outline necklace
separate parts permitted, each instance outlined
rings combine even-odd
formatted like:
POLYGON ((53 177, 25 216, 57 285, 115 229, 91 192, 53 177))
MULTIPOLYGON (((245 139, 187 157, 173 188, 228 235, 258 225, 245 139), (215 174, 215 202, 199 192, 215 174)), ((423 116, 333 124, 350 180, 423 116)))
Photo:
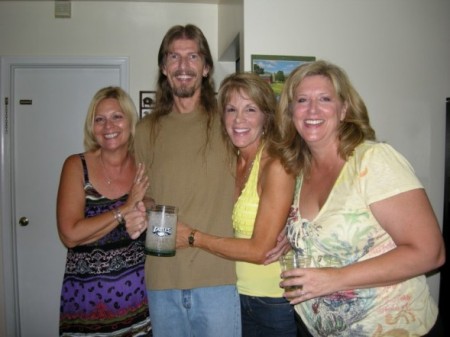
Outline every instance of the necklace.
POLYGON ((246 182, 249 176, 254 164, 255 158, 256 160, 256 154, 255 156, 252 160, 249 166, 244 175, 243 180, 244 184, 246 182))
MULTIPOLYGON (((236 187, 238 191, 239 196, 246 184, 250 174, 253 168, 256 158, 260 152, 261 148, 262 148, 263 144, 259 144, 259 145, 251 160, 251 161, 244 173, 241 179, 236 179, 236 187)), ((238 155, 238 159, 242 154, 240 150, 239 149, 237 153, 238 155)))
MULTIPOLYGON (((100 153, 100 160, 103 170, 103 174, 106 179, 107 184, 110 185, 111 185, 112 182, 117 179, 117 177, 112 179, 107 173, 106 167, 102 158, 102 156, 100 153)), ((128 155, 125 160, 126 163, 125 164, 124 168, 125 168, 128 162, 128 155)))
POLYGON ((256 159, 256 153, 252 160, 250 164, 246 170, 245 171, 240 184, 241 186, 240 190, 241 188, 242 190, 247 181, 253 167, 255 159, 256 159))

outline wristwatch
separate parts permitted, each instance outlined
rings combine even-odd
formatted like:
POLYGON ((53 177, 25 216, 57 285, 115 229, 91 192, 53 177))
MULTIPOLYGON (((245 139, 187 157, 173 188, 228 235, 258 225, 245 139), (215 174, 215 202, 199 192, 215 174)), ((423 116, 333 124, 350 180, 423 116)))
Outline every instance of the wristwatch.
POLYGON ((194 247, 195 239, 195 235, 197 231, 196 229, 195 229, 191 231, 188 238, 188 242, 190 247, 194 247))

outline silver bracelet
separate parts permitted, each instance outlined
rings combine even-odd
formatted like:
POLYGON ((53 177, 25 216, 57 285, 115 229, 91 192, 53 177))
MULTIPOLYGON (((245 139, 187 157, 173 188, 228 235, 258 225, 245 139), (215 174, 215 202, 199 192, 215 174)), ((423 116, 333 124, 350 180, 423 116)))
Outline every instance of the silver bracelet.
POLYGON ((114 215, 114 219, 119 223, 117 224, 125 224, 125 220, 119 208, 116 208, 112 210, 112 211, 114 215))

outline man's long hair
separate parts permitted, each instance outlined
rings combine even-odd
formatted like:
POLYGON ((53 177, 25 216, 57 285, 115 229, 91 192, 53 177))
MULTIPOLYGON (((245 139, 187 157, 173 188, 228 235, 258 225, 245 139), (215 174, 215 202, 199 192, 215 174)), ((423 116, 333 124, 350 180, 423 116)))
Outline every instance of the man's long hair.
POLYGON ((201 30, 196 25, 188 24, 185 26, 177 25, 170 28, 163 39, 159 51, 158 56, 159 74, 157 84, 157 88, 155 100, 155 109, 145 118, 150 118, 152 122, 152 135, 156 138, 158 122, 162 116, 169 114, 172 110, 174 102, 174 95, 171 87, 166 75, 164 75, 163 70, 168 52, 171 45, 175 40, 184 39, 192 40, 196 42, 198 46, 198 53, 203 59, 206 65, 209 69, 208 75, 202 79, 199 108, 203 114, 207 114, 207 132, 206 143, 208 143, 212 121, 217 112, 217 104, 214 89, 214 83, 212 77, 214 66, 213 61, 208 43, 201 30))

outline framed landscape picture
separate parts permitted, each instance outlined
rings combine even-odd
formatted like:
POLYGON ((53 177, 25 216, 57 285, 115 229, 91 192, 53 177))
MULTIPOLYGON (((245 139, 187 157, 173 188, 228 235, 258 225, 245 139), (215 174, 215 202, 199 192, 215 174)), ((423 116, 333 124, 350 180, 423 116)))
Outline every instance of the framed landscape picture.
POLYGON ((315 56, 290 56, 268 55, 251 55, 251 61, 252 71, 260 76, 269 82, 277 97, 279 97, 284 83, 290 72, 298 66, 304 63, 315 61, 315 56))

